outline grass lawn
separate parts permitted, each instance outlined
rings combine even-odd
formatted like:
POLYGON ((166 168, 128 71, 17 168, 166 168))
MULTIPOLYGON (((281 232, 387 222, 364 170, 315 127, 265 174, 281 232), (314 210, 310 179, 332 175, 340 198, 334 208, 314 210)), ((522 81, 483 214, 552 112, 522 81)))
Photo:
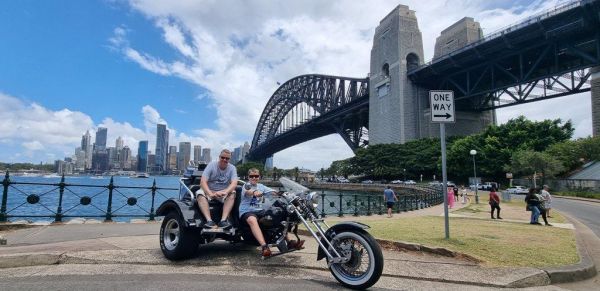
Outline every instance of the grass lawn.
POLYGON ((371 220, 367 222, 372 228, 369 232, 377 238, 417 243, 433 247, 441 247, 467 254, 482 260, 486 264, 492 266, 530 266, 534 267, 563 265, 576 263, 579 261, 573 230, 517 223, 502 222, 465 218, 450 218, 450 240, 445 240, 444 235, 444 222, 443 217, 425 216, 394 220, 371 220))

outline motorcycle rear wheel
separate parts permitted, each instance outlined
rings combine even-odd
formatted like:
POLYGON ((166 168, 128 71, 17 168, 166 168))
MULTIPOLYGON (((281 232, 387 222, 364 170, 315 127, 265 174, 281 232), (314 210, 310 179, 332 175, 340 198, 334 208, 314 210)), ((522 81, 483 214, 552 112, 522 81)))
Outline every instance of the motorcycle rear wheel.
POLYGON ((343 285, 349 288, 356 289, 365 289, 370 287, 378 281, 383 271, 383 255, 380 246, 371 235, 365 232, 358 232, 346 231, 338 234, 331 240, 332 244, 339 253, 343 256, 350 256, 350 260, 345 263, 331 264, 330 269, 333 276, 343 285))

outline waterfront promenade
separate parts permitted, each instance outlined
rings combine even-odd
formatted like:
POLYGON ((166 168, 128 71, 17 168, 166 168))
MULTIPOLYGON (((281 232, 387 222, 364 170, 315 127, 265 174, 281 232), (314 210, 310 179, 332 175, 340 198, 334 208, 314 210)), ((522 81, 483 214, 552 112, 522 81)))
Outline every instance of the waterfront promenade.
MULTIPOLYGON (((58 274, 77 274, 86 275, 120 273, 131 274, 141 274, 170 272, 198 274, 235 274, 240 276, 285 278, 290 277, 313 280, 327 284, 336 281, 328 273, 325 262, 315 260, 317 247, 315 242, 308 237, 305 250, 263 261, 258 256, 255 247, 218 242, 201 247, 199 257, 174 264, 162 256, 158 241, 160 222, 148 222, 144 220, 134 220, 130 223, 103 223, 93 220, 75 219, 65 223, 46 225, 33 225, 16 222, 1 225, 1 234, 7 241, 7 245, 0 246, 0 266, 3 270, 0 275, 0 281, 24 277, 58 274)), ((473 287, 491 288, 543 286, 548 291, 549 285, 570 279, 581 279, 595 272, 594 261, 587 248, 599 245, 598 238, 575 221, 575 226, 581 262, 571 266, 547 268, 526 268, 489 267, 460 256, 453 257, 452 252, 432 251, 424 248, 418 251, 418 245, 398 244, 398 248, 388 244, 384 251, 385 265, 382 279, 374 288, 393 289, 428 289, 452 286, 459 288, 457 284, 473 287)), ((433 207, 397 214, 390 221, 415 216, 442 215, 443 205, 433 207)), ((353 216, 345 216, 343 220, 354 220, 353 216)), ((463 205, 458 204, 456 210, 463 205)))

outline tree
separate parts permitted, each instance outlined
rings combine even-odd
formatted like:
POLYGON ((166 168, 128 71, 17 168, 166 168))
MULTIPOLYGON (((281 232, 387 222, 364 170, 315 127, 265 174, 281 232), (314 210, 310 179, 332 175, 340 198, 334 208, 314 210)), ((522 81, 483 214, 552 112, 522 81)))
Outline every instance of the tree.
POLYGON ((237 165, 236 168, 238 175, 238 176, 244 180, 247 180, 247 174, 249 169, 254 168, 255 168, 261 171, 264 169, 264 165, 262 163, 254 162, 250 161, 242 164, 237 165))
POLYGON ((542 184, 544 179, 553 177, 564 170, 564 167, 560 161, 547 153, 528 150, 522 150, 514 153, 511 158, 511 163, 505 167, 505 170, 511 171, 513 174, 532 175, 535 173, 542 173, 542 184))

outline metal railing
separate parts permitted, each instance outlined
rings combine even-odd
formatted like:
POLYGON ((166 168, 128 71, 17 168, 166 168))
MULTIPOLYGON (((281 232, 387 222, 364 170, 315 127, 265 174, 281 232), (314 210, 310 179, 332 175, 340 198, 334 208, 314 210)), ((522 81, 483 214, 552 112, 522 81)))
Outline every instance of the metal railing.
MULTIPOLYGON (((340 192, 337 194, 325 194, 323 189, 320 195, 321 202, 318 207, 318 213, 323 217, 334 215, 341 217, 345 215, 351 215, 355 216, 364 215, 383 214, 387 212, 387 206, 382 194, 352 194, 340 192)), ((393 212, 398 213, 422 209, 443 203, 443 195, 441 189, 433 188, 423 188, 421 189, 411 189, 410 192, 398 195, 399 202, 394 203, 393 212)))
MULTIPOLYGON (((155 209, 157 198, 169 199, 162 191, 179 191, 179 188, 169 188, 157 187, 155 179, 151 187, 127 186, 116 185, 112 177, 107 185, 93 185, 66 183, 63 175, 59 183, 20 182, 11 181, 8 170, 2 182, 3 189, 0 210, 0 222, 6 222, 10 218, 49 218, 57 222, 61 222, 63 218, 72 217, 93 217, 104 218, 104 221, 111 221, 116 217, 145 217, 153 221, 156 215, 155 209)), ((173 198, 178 195, 169 195, 173 198)))
MULTIPOLYGON (((178 197, 180 189, 157 187, 155 179, 150 187, 128 186, 117 185, 112 177, 107 185, 92 185, 67 183, 64 176, 56 183, 46 183, 15 181, 11 180, 7 171, 1 185, 3 189, 0 211, 0 222, 6 222, 13 218, 48 218, 60 223, 65 218, 83 217, 88 218, 102 218, 106 221, 111 221, 115 218, 146 217, 150 220, 154 220, 156 215, 155 210, 157 204, 172 197, 178 197), (167 191, 173 191, 166 195, 167 191)), ((336 194, 327 194, 321 189, 320 204, 317 211, 322 217, 331 216, 383 214, 387 212, 387 207, 382 194, 347 192, 340 191, 336 194)), ((399 194, 399 201, 393 206, 393 211, 397 213, 421 209, 443 203, 443 197, 441 188, 433 187, 406 189, 399 194)))

